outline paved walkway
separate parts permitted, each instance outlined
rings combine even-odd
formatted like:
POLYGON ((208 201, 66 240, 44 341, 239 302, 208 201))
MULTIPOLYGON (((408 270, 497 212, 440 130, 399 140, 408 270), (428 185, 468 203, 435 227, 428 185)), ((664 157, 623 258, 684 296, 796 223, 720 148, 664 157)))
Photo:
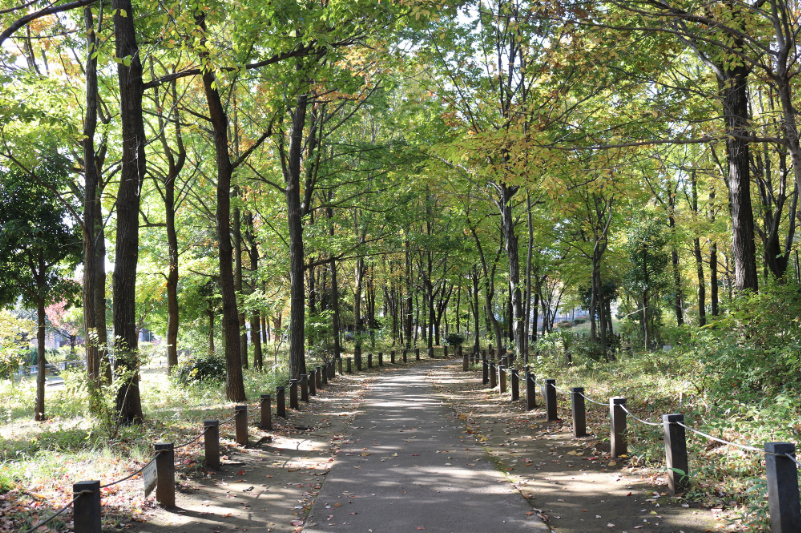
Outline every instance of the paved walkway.
POLYGON ((527 502, 492 464, 482 448, 476 445, 473 439, 466 440, 463 426, 455 419, 453 411, 441 402, 436 391, 426 378, 428 363, 378 376, 364 398, 361 413, 356 416, 345 442, 309 514, 304 531, 309 533, 339 531, 387 533, 412 531, 478 533, 529 531, 546 532, 550 529, 538 519, 527 502))

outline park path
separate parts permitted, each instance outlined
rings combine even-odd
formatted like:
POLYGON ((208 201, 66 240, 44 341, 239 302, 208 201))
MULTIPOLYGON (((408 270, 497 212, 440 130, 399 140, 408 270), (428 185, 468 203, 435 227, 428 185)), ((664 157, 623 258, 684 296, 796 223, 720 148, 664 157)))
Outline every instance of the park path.
POLYGON ((445 405, 427 375, 432 366, 447 363, 437 362, 387 372, 377 377, 363 399, 360 411, 353 422, 335 462, 309 514, 303 531, 310 533, 341 531, 386 533, 422 530, 437 532, 482 533, 550 530, 536 516, 530 505, 496 468, 483 448, 467 435, 452 409, 445 405))

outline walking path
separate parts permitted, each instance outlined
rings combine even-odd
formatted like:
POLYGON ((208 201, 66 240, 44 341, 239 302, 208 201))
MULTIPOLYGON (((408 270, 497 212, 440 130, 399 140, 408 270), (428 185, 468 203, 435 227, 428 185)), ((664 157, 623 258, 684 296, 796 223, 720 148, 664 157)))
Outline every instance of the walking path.
POLYGON ((378 376, 363 400, 361 411, 355 418, 334 466, 328 475, 306 521, 305 532, 351 531, 385 533, 421 530, 440 532, 481 532, 550 531, 536 516, 529 504, 495 467, 482 447, 478 446, 454 417, 453 411, 442 402, 427 376, 430 365, 426 364, 378 376))

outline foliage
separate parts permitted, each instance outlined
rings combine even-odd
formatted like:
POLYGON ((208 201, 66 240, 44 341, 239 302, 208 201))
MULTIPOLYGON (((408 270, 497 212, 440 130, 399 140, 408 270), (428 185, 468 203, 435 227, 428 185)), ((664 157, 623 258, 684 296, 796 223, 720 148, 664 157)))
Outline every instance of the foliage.
POLYGON ((205 382, 224 382, 226 374, 225 357, 210 354, 205 356, 198 357, 179 364, 173 371, 172 377, 178 383, 185 385, 195 384, 205 382))
POLYGON ((451 346, 459 346, 463 344, 465 340, 465 336, 461 334, 457 333, 451 333, 445 337, 444 341, 446 345, 451 346))

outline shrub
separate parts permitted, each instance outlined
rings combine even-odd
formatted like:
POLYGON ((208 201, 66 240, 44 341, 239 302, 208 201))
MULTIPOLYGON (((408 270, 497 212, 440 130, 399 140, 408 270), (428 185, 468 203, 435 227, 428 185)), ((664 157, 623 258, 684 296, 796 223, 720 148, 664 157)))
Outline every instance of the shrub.
POLYGON ((226 376, 226 363, 224 357, 213 355, 209 355, 187 361, 178 365, 173 371, 172 375, 176 382, 185 385, 203 382, 220 382, 225 380, 226 376))
POLYGON ((465 340, 465 336, 461 334, 457 333, 451 333, 445 337, 444 341, 446 345, 451 346, 458 346, 463 344, 465 340))

